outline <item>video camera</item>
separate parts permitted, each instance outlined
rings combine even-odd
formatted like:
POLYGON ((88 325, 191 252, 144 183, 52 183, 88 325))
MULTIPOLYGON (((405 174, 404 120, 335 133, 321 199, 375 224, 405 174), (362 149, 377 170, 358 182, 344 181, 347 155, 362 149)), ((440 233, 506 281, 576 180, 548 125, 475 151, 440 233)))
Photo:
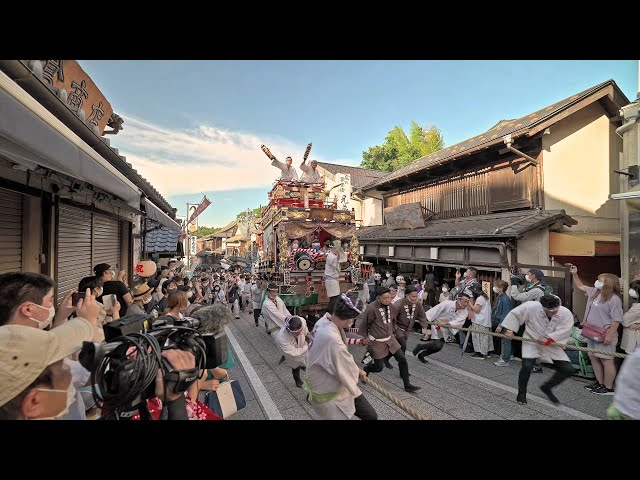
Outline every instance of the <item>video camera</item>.
POLYGON ((207 333, 203 334, 198 330, 201 326, 198 319, 188 317, 178 320, 165 316, 157 319, 147 315, 130 315, 104 326, 106 343, 84 342, 79 358, 81 365, 91 372, 91 382, 94 399, 99 406, 107 405, 107 418, 131 418, 139 409, 141 414, 146 411, 146 400, 155 396, 155 380, 158 369, 162 367, 166 389, 178 394, 184 392, 198 379, 202 377, 206 369, 212 369, 227 361, 227 338, 223 330, 215 334, 207 333), (161 355, 163 350, 178 349, 192 352, 195 358, 195 369, 177 370, 161 355))
POLYGON ((526 279, 524 274, 512 274, 510 280, 512 285, 525 285, 528 283, 526 279))

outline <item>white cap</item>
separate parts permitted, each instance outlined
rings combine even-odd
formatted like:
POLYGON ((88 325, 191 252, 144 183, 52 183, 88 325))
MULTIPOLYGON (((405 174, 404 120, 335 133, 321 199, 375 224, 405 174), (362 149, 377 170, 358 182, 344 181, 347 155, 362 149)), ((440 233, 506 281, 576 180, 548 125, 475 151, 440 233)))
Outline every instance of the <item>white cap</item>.
POLYGON ((37 328, 23 325, 5 325, 0 328, 0 406, 4 405, 22 392, 50 365, 59 361, 81 349, 84 341, 91 341, 93 337, 93 328, 89 322, 81 318, 74 318, 64 324, 49 331, 41 330, 37 328))

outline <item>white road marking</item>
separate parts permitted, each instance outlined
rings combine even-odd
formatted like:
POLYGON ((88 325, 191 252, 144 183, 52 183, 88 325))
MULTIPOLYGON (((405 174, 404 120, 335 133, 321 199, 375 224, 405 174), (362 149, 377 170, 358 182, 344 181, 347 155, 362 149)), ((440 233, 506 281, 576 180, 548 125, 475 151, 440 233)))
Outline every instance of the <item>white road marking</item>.
MULTIPOLYGON (((513 394, 517 394, 517 389, 503 385, 503 384, 485 378, 479 375, 465 371, 442 362, 435 360, 430 355, 428 358, 429 363, 437 365, 443 368, 473 379, 496 388, 501 389, 513 394)), ((543 398, 527 393, 527 401, 534 401, 556 409, 568 414, 584 420, 600 420, 600 419, 584 413, 567 406, 561 405, 556 405, 543 398)))
POLYGON ((285 420, 273 400, 239 344, 230 330, 227 325, 225 330, 229 340, 238 359, 242 365, 247 377, 251 384, 266 415, 268 420, 285 420))

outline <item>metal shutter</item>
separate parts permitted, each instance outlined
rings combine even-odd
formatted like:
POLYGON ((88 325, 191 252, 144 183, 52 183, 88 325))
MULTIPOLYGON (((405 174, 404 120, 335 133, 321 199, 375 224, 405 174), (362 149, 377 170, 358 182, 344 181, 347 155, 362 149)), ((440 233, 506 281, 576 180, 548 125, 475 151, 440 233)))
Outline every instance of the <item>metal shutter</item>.
POLYGON ((22 271, 22 259, 23 199, 21 194, 6 190, 0 189, 0 274, 4 273, 22 271))
POLYGON ((117 219, 94 213, 93 248, 93 266, 102 263, 107 263, 111 265, 116 272, 121 266, 120 254, 121 238, 121 223, 117 219))
POLYGON ((92 212, 63 204, 59 204, 59 210, 56 269, 57 275, 57 300, 60 301, 69 290, 78 287, 78 283, 82 278, 93 274, 92 253, 92 212))

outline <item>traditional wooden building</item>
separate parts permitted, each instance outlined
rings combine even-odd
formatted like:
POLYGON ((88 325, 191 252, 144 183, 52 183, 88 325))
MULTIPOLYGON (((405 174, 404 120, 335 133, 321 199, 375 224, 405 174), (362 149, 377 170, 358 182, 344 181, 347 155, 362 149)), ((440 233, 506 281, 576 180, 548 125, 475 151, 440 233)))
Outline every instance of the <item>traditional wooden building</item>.
POLYGON ((476 266, 486 281, 499 277, 508 279, 512 268, 540 265, 555 289, 578 314, 585 309, 583 295, 572 295, 565 263, 578 265, 583 281, 594 281, 599 273, 608 272, 620 275, 620 205, 609 196, 620 191, 620 177, 613 172, 620 167, 621 139, 614 130, 622 124, 618 109, 629 102, 612 79, 523 117, 499 122, 486 132, 419 159, 404 167, 369 183, 353 194, 368 201, 363 216, 381 217, 377 226, 366 227, 359 232, 361 252, 365 259, 401 272, 413 272, 422 275, 426 266, 434 268, 441 279, 454 280, 455 269, 476 266), (390 225, 384 220, 390 208, 413 203, 420 204, 425 227, 407 228, 390 225))

